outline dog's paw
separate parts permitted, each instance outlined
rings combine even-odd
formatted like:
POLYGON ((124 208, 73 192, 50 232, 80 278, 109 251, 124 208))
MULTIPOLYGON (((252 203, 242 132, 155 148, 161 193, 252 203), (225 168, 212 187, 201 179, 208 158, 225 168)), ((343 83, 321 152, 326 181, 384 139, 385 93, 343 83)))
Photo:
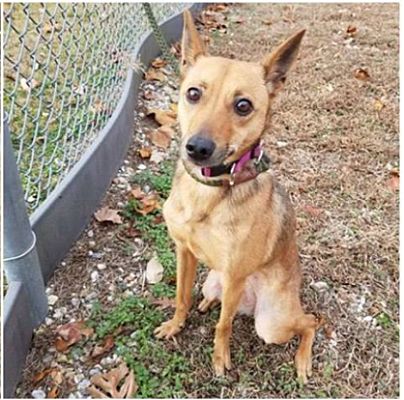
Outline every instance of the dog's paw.
POLYGON ((307 378, 312 376, 312 366, 311 357, 307 357, 307 358, 296 359, 296 365, 298 381, 302 384, 307 384, 308 380, 309 379, 307 378))
POLYGON ((199 303, 198 308, 198 310, 203 313, 207 312, 208 310, 213 308, 220 303, 219 300, 215 299, 211 300, 205 298, 199 303))
POLYGON ((225 371, 225 369, 230 370, 231 368, 231 363, 230 348, 229 344, 223 345, 225 344, 218 344, 220 345, 215 345, 215 347, 213 357, 213 365, 216 376, 223 376, 225 371))
POLYGON ((154 331, 155 336, 160 339, 168 339, 172 337, 179 332, 180 332, 184 325, 184 323, 179 322, 174 319, 169 320, 163 323, 157 328, 154 331))

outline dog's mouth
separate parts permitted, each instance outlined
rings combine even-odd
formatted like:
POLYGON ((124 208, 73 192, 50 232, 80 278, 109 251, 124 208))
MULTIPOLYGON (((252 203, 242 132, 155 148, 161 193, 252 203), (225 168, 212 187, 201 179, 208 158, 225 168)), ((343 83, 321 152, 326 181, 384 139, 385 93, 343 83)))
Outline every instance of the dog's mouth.
POLYGON ((235 148, 232 146, 226 146, 226 147, 218 149, 218 147, 208 159, 204 160, 197 160, 189 156, 186 151, 184 146, 182 152, 182 159, 187 162, 199 167, 206 167, 210 168, 224 164, 227 164, 227 160, 235 153, 235 148))

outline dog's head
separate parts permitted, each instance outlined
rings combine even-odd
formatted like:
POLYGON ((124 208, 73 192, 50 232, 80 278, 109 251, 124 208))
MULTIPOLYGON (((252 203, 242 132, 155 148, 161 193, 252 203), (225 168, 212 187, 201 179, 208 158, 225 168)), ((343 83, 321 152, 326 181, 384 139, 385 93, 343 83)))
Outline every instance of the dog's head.
POLYGON ((305 31, 301 31, 292 36, 259 63, 247 62, 208 56, 203 43, 196 29, 190 13, 187 9, 184 13, 184 28, 182 41, 181 84, 178 113, 182 136, 181 158, 200 166, 215 166, 223 163, 228 164, 238 159, 250 147, 259 140, 268 124, 272 99, 284 84, 287 73, 297 56, 300 43, 305 31))

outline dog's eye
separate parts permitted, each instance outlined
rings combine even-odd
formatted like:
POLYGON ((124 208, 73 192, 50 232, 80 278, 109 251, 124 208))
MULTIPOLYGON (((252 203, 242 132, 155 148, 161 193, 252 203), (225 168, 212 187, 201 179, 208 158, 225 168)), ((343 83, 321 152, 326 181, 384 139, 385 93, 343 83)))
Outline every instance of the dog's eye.
POLYGON ((245 116, 249 114, 250 114, 253 109, 252 103, 249 100, 245 99, 239 99, 241 100, 237 100, 234 106, 234 108, 237 114, 241 116, 245 116))
POLYGON ((202 94, 200 89, 192 87, 190 88, 189 88, 186 94, 187 99, 191 102, 194 103, 198 102, 200 99, 202 94))

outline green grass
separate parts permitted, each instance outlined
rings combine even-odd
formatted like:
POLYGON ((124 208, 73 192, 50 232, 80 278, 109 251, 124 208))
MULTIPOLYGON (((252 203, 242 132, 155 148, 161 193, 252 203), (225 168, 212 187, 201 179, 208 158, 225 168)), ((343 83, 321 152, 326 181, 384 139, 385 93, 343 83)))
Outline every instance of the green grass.
POLYGON ((133 296, 129 296, 121 300, 119 304, 111 310, 106 313, 98 303, 94 304, 89 324, 95 329, 97 339, 101 341, 105 336, 113 334, 121 327, 125 327, 125 333, 117 335, 115 339, 116 349, 116 354, 120 355, 130 368, 134 371, 139 388, 135 396, 140 398, 157 397, 171 398, 183 396, 183 389, 189 378, 190 366, 188 360, 177 349, 170 350, 165 342, 155 339, 152 332, 165 319, 162 313, 150 304, 148 300, 133 296), (132 333, 128 334, 129 329, 132 333))

